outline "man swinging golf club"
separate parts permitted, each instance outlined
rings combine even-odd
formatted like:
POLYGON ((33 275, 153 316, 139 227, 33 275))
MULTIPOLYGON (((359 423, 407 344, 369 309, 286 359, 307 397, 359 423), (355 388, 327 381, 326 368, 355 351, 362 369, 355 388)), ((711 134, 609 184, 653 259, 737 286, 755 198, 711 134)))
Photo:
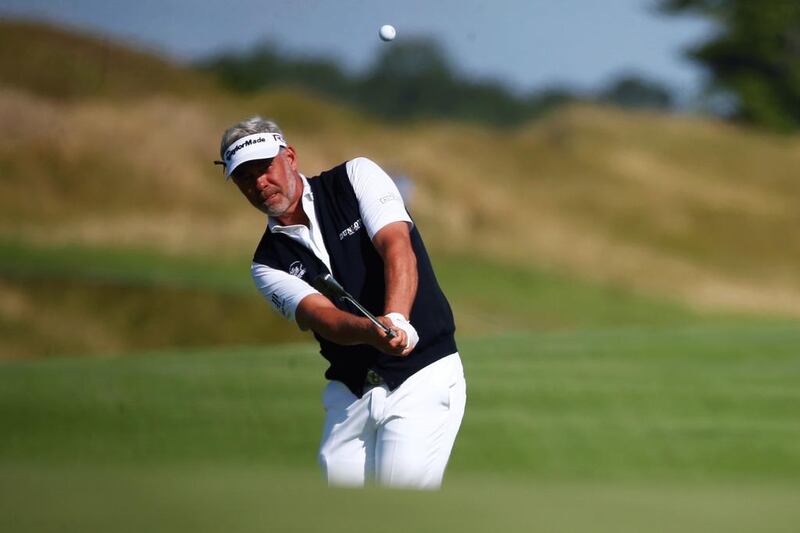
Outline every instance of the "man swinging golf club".
POLYGON ((267 227, 255 252, 251 269, 257 287, 274 309, 304 330, 311 330, 321 346, 321 354, 331 364, 324 375, 329 381, 322 396, 326 414, 319 454, 323 474, 331 486, 361 486, 370 481, 384 486, 427 489, 439 488, 464 412, 467 391, 454 337, 455 326, 450 306, 439 286, 419 232, 409 216, 395 184, 379 166, 364 157, 355 158, 309 179, 298 171, 298 155, 274 122, 254 116, 229 128, 222 136, 221 154, 225 172, 254 207, 268 215, 267 227))

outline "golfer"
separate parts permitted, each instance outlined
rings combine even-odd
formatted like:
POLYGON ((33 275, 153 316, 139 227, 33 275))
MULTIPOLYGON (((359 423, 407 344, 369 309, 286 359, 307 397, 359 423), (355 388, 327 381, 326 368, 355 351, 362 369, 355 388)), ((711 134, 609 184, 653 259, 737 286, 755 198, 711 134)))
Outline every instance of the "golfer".
POLYGON ((467 391, 454 337, 454 322, 450 306, 438 284, 420 234, 408 214, 395 183, 377 164, 361 156, 309 178, 298 171, 298 155, 275 123, 257 116, 230 127, 222 136, 221 155, 225 171, 252 206, 268 215, 267 226, 255 252, 251 270, 256 286, 275 310, 304 330, 311 330, 319 343, 321 355, 331 364, 324 375, 329 381, 322 394, 326 415, 318 458, 326 481, 333 486, 361 486, 370 482, 392 487, 432 489, 439 488, 464 412, 467 391), (330 300, 311 286, 314 278, 330 273, 341 286, 395 334, 388 335, 346 302, 330 300))

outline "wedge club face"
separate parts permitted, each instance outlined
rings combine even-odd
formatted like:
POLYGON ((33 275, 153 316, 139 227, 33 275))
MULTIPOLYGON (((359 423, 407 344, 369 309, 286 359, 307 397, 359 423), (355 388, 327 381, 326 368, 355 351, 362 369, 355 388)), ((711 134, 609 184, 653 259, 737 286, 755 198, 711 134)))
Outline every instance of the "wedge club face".
POLYGON ((343 299, 348 301, 354 305, 359 311, 375 325, 386 333, 388 337, 392 338, 396 336, 392 330, 377 320, 377 318, 365 308, 354 298, 329 274, 323 274, 316 277, 313 281, 312 285, 325 296, 334 301, 338 299, 343 299))

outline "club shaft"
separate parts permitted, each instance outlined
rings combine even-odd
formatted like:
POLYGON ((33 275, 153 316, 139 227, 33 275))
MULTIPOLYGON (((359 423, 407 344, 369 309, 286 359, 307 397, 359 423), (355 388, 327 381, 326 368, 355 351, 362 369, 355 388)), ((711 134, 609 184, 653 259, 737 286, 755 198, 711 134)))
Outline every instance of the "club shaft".
POLYGON ((366 318, 367 318, 374 324, 385 332, 388 337, 392 338, 396 336, 394 332, 389 328, 385 325, 378 321, 377 318, 352 297, 348 295, 343 297, 346 299, 362 312, 366 318))

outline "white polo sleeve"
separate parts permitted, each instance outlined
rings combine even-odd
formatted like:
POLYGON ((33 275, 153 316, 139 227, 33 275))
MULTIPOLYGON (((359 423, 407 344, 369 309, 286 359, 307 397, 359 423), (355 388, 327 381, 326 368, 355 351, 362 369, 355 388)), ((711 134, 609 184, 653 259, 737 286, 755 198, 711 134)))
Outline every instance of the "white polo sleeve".
POLYGON ((253 261, 251 265, 251 274, 258 289, 274 310, 286 318, 294 321, 297 307, 304 297, 318 292, 313 287, 301 279, 285 272, 253 261))
POLYGON ((372 239, 377 232, 386 225, 393 222, 406 221, 410 227, 414 224, 407 212, 401 195, 396 185, 387 173, 379 166, 368 158, 359 157, 346 162, 346 168, 349 179, 358 200, 362 222, 367 231, 369 238, 372 239))

